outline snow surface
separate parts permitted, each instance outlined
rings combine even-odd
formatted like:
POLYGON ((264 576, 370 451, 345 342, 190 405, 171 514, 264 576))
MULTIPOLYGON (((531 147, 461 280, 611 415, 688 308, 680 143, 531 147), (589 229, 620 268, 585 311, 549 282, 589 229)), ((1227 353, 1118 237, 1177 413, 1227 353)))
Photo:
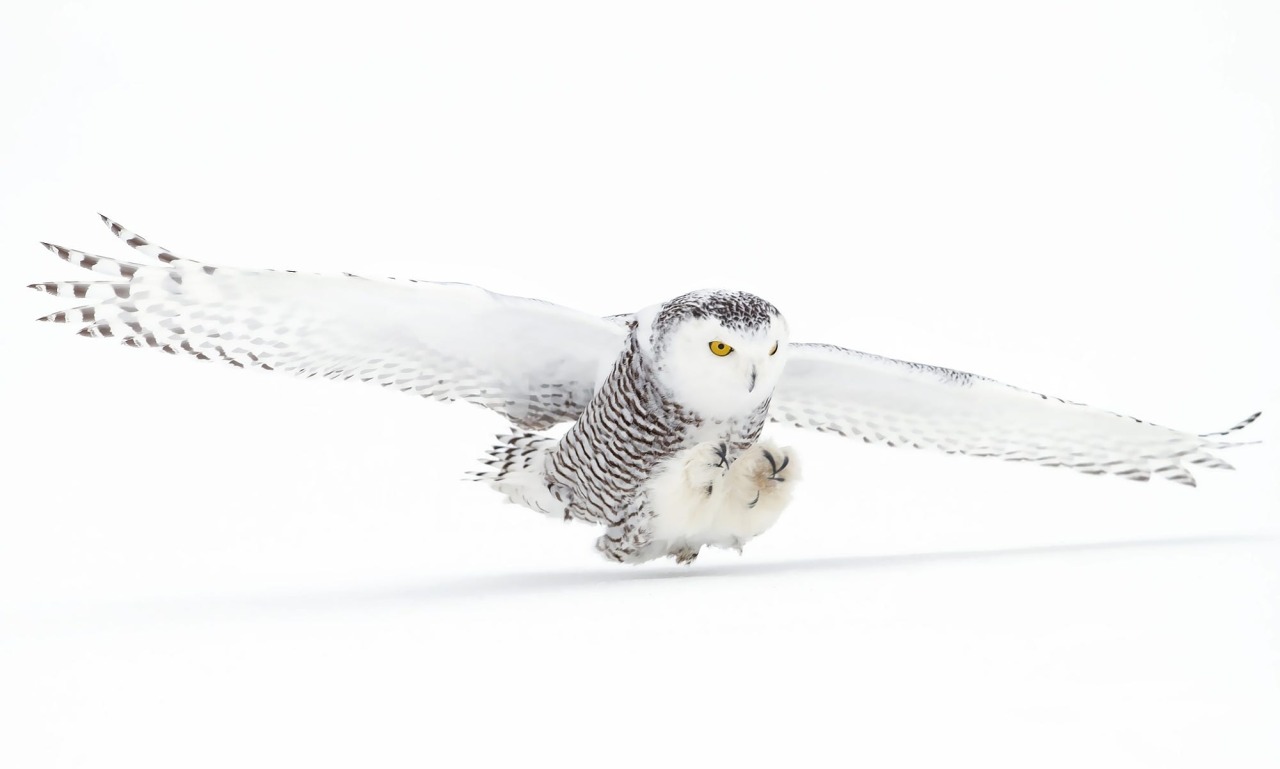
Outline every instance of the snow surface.
POLYGON ((0 218, 0 452, 0 767, 799 765, 1046 767, 1280 767, 1280 391, 1276 360, 1280 310, 1280 64, 1275 3, 1074 3, 1055 10, 1018 4, 643 4, 623 12, 608 4, 179 4, 22 3, 0 28, 0 218), (479 408, 425 402, 351 383, 300 381, 94 343, 31 320, 63 305, 20 286, 86 274, 54 261, 36 240, 125 255, 93 214, 100 210, 183 255, 216 263, 464 281, 608 314, 711 285, 757 291, 788 313, 796 337, 959 368, 1189 430, 1223 429, 1257 408, 1269 411, 1249 432, 1266 443, 1228 453, 1238 472, 1204 472, 1197 490, 860 445, 778 428, 772 437, 801 451, 807 477, 778 526, 738 555, 712 551, 693 566, 612 567, 593 553, 591 528, 548 522, 460 479, 504 422, 479 408))

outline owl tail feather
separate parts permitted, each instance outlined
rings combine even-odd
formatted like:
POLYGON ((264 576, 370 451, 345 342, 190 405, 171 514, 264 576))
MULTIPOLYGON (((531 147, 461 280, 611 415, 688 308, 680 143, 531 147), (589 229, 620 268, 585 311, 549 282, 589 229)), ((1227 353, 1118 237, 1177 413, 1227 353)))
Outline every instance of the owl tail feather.
POLYGON ((509 501, 551 516, 564 517, 566 505, 552 494, 546 479, 545 469, 547 453, 557 446, 558 440, 547 436, 513 429, 509 434, 497 434, 499 442, 489 450, 487 459, 482 460, 488 469, 469 472, 469 479, 484 482, 505 496, 509 501))

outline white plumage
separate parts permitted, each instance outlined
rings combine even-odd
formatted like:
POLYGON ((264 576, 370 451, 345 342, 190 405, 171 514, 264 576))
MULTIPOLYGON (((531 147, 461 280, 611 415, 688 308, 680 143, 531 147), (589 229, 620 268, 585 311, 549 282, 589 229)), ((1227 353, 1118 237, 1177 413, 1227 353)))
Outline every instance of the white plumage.
POLYGON ((1206 435, 1185 433, 1107 411, 1006 385, 984 377, 931 366, 904 362, 826 345, 793 345, 787 373, 775 394, 770 416, 776 421, 843 435, 868 443, 938 449, 946 452, 1065 467, 1089 474, 1110 474, 1144 482, 1153 475, 1194 487, 1193 467, 1231 468, 1209 452, 1239 444, 1217 440, 1252 423, 1261 413, 1255 413, 1225 432, 1206 435))
POLYGON ((695 292, 629 315, 600 318, 540 301, 501 295, 470 285, 213 267, 176 256, 103 217, 110 230, 145 257, 146 263, 125 262, 44 244, 63 259, 109 277, 103 282, 39 282, 30 288, 84 302, 41 319, 78 325, 82 334, 238 366, 366 381, 436 399, 472 402, 504 414, 518 429, 490 451, 489 469, 476 475, 513 501, 550 515, 580 519, 606 527, 597 548, 614 561, 637 562, 668 555, 689 563, 705 545, 738 548, 776 522, 798 477, 793 453, 760 439, 766 419, 873 443, 1021 461, 1143 481, 1156 477, 1194 486, 1193 469, 1231 467, 1211 452, 1239 444, 1226 439, 1258 417, 1257 413, 1221 434, 1195 435, 1020 389, 967 373, 895 360, 823 344, 792 344, 782 314, 757 296, 727 291, 695 292), (573 425, 559 440, 536 433, 563 421, 573 425))
POLYGON ((131 263, 44 244, 61 258, 113 279, 98 283, 37 283, 32 289, 87 299, 88 304, 41 319, 82 325, 81 335, 119 338, 125 344, 226 361, 232 365, 282 370, 310 376, 360 379, 433 398, 478 403, 506 415, 521 426, 544 427, 573 418, 590 399, 598 373, 598 362, 614 354, 624 334, 619 324, 537 300, 499 295, 471 285, 214 267, 179 258, 103 217, 113 232, 153 262, 146 264, 131 263))

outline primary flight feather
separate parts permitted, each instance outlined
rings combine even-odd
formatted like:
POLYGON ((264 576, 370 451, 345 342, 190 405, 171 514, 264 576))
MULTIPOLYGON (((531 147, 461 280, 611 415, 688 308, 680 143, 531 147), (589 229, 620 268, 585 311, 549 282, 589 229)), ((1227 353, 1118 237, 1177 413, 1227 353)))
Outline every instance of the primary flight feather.
POLYGON ((760 438, 766 420, 881 444, 1021 461, 1143 481, 1153 476, 1192 486, 1198 468, 1230 468, 1211 452, 1239 444, 1225 439, 1257 418, 1257 413, 1220 434, 1194 435, 944 368, 900 361, 828 345, 791 343, 785 318, 771 304, 751 294, 729 291, 696 291, 632 314, 601 318, 541 301, 497 294, 471 285, 216 267, 180 258, 104 217, 108 228, 147 260, 129 263, 44 243, 60 258, 108 277, 100 282, 38 282, 30 288, 83 302, 40 319, 77 325, 81 334, 237 366, 371 382, 430 398, 474 402, 504 415, 516 428, 489 452, 488 469, 475 475, 511 500, 543 513, 605 526, 596 546, 607 558, 631 564, 665 556, 690 563, 703 546, 739 548, 775 523, 799 474, 793 452, 760 438), (560 439, 539 432, 563 422, 573 423, 560 439))

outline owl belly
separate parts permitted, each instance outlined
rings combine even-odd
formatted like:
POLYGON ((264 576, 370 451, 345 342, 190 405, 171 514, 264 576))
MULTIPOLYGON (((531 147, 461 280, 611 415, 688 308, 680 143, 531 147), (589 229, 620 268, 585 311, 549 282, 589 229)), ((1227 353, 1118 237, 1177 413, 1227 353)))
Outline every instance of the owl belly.
POLYGON ((725 456, 724 443, 704 442, 679 452, 657 465, 644 489, 652 513, 647 525, 652 551, 663 554, 674 554, 707 545, 728 548, 739 548, 775 524, 787 503, 798 476, 795 462, 790 450, 762 441, 754 444, 731 462, 725 456))

